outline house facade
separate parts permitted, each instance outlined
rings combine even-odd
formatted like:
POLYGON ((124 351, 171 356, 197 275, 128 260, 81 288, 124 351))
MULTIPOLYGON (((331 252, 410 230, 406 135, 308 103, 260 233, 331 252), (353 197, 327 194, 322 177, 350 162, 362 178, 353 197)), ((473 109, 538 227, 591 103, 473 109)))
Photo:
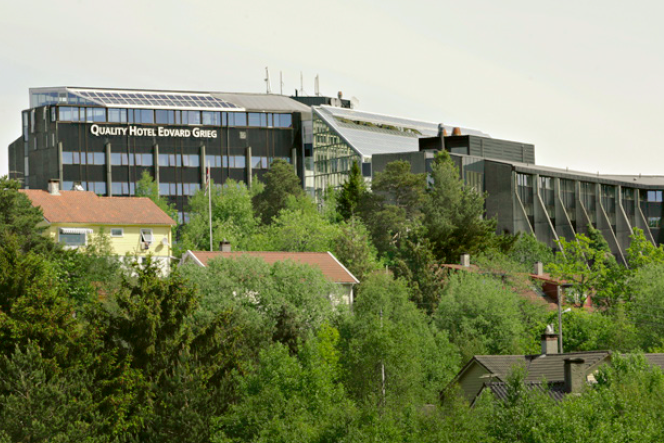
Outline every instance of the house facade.
POLYGON ((34 206, 42 210, 44 217, 44 234, 65 247, 73 249, 84 248, 92 243, 96 237, 105 236, 108 240, 113 253, 122 259, 128 255, 137 257, 140 262, 149 255, 157 262, 162 272, 167 274, 170 270, 170 261, 172 253, 172 239, 171 228, 176 222, 148 198, 99 197, 93 192, 80 190, 68 191, 60 191, 57 180, 49 183, 49 190, 21 190, 31 201, 34 206))

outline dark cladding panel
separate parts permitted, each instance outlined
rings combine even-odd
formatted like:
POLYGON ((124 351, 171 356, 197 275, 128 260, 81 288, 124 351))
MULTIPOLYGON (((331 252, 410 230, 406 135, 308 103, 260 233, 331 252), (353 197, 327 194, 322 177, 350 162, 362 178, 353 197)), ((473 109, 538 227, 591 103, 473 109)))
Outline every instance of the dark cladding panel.
POLYGON ((485 178, 484 180, 488 196, 486 200, 486 214, 487 218, 495 217, 497 221, 497 232, 500 233, 506 232, 511 234, 515 234, 513 207, 512 174, 512 169, 511 165, 489 161, 485 161, 484 167, 485 173, 485 178))
POLYGON ((420 173, 431 172, 426 170, 426 164, 427 152, 420 151, 416 152, 412 152, 384 154, 373 154, 371 162, 372 176, 385 170, 387 164, 396 161, 405 161, 411 164, 411 173, 420 173))

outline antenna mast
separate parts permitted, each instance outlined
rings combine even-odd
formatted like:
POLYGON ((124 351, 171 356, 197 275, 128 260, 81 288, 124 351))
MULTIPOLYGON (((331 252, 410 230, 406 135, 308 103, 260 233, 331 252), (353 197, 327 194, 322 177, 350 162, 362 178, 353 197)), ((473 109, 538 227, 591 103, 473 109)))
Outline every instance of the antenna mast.
POLYGON ((265 68, 266 76, 265 80, 266 84, 266 92, 267 94, 271 94, 272 93, 271 88, 270 76, 268 67, 265 68))
POLYGON ((284 72, 280 71, 280 95, 283 95, 283 88, 284 84, 283 79, 283 73, 284 72))
POLYGON ((315 96, 320 96, 319 79, 319 75, 317 74, 315 78, 314 85, 314 92, 315 96))

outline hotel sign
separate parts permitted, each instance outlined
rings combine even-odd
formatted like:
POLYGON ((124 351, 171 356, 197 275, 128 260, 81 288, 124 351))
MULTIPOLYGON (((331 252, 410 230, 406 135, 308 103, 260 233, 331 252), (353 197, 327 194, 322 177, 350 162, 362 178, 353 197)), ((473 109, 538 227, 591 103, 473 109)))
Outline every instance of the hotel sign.
POLYGON ((154 127, 128 126, 111 126, 92 124, 89 131, 96 136, 125 136, 148 137, 176 137, 213 138, 218 138, 217 130, 211 129, 206 129, 195 127, 193 129, 183 128, 154 127))

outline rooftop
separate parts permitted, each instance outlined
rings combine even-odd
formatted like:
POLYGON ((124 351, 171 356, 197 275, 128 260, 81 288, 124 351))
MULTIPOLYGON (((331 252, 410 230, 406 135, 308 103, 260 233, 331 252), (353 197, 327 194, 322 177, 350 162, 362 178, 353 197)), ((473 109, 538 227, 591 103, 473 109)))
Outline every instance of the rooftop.
POLYGON ((176 225, 175 221, 172 219, 151 200, 144 197, 99 197, 94 192, 86 191, 60 191, 58 196, 51 194, 47 191, 27 189, 18 191, 27 196, 35 207, 41 207, 45 220, 49 223, 93 224, 108 225, 176 225))
MULTIPOLYGON (((320 106, 314 108, 314 112, 322 119, 353 149, 359 154, 367 158, 375 154, 410 152, 419 151, 419 145, 418 138, 423 137, 432 137, 438 135, 438 123, 428 122, 405 118, 330 106, 320 106)), ((473 129, 461 128, 462 134, 487 136, 489 135, 473 129)), ((451 133, 452 126, 445 125, 446 129, 451 133)))
POLYGON ((211 252, 203 251, 187 251, 183 261, 190 257, 201 266, 207 266, 208 261, 212 259, 229 258, 235 258, 247 255, 262 258, 266 263, 271 264, 276 262, 290 260, 297 263, 310 265, 319 268, 328 280, 336 283, 349 284, 356 284, 360 282, 329 252, 272 252, 246 251, 227 252, 215 251, 211 252))
POLYGON ((310 108, 286 96, 275 94, 207 92, 199 91, 178 91, 156 90, 73 87, 62 87, 30 88, 30 108, 46 105, 77 105, 100 106, 109 108, 170 109, 213 111, 257 111, 310 112, 310 108))

